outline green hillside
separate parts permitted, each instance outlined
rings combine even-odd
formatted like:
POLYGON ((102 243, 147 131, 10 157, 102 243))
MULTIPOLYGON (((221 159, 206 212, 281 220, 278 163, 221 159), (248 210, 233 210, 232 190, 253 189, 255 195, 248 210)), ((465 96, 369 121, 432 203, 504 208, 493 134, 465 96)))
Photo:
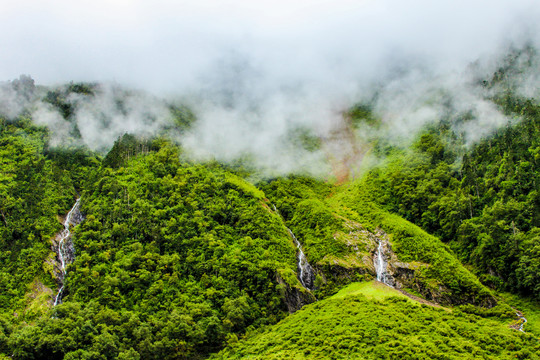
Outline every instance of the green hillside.
MULTIPOLYGON (((268 182, 257 188, 218 164, 198 164, 182 161, 181 149, 164 139, 144 140, 139 147, 137 139, 122 137, 112 149, 121 163, 108 161, 88 167, 79 188, 85 220, 74 230, 75 262, 68 267, 63 304, 51 308, 51 299, 55 291, 49 244, 54 231, 29 244, 44 248, 35 262, 34 274, 22 271, 23 264, 4 270, 33 276, 18 282, 21 292, 11 296, 17 301, 4 304, 4 338, 2 348, 21 359, 64 356, 68 358, 91 358, 105 352, 105 358, 116 358, 134 352, 145 358, 203 357, 251 330, 274 323, 304 305, 334 293, 343 285, 359 279, 372 279, 375 275, 373 256, 377 238, 387 242, 389 256, 395 256, 395 279, 404 288, 445 304, 464 303, 489 306, 496 304, 491 294, 456 259, 441 242, 408 222, 377 208, 373 203, 364 201, 347 186, 336 186, 309 178, 294 178, 268 182), (285 226, 290 227, 302 242, 305 252, 317 275, 313 294, 302 287, 297 278, 296 247, 285 226), (281 184, 290 191, 297 189, 301 197, 277 197, 281 184)), ((60 162, 57 153, 47 160, 51 166, 60 162)), ((62 161, 66 169, 77 158, 62 161)), ((67 201, 64 210, 55 210, 60 217, 70 205, 67 201)), ((45 150, 36 154, 46 158, 45 150)), ((18 246, 30 248, 19 240, 18 246)), ((112 151, 105 159, 113 159, 112 151)))
POLYGON ((393 289, 376 282, 350 285, 331 297, 309 305, 277 324, 249 335, 246 340, 231 345, 226 349, 211 358, 216 359, 517 359, 539 359, 540 344, 535 336, 521 333, 509 328, 514 316, 511 308, 500 306, 479 313, 467 306, 454 308, 450 310, 417 303, 393 289))
POLYGON ((393 143, 371 103, 357 104, 343 114, 344 127, 326 136, 302 127, 292 130, 288 141, 301 143, 302 151, 325 155, 332 172, 321 178, 305 172, 269 176, 248 153, 228 163, 196 159, 181 143, 199 120, 188 107, 153 99, 149 102, 167 113, 156 124, 155 114, 144 109, 141 122, 156 130, 116 134, 114 144, 100 143, 91 150, 85 144, 85 124, 77 121, 78 110, 93 111, 100 129, 118 133, 114 118, 128 119, 133 104, 149 100, 141 93, 114 87, 106 108, 99 108, 107 91, 99 84, 70 84, 54 87, 35 87, 30 77, 0 85, 18 90, 24 80, 25 108, 16 116, 0 115, 0 359, 520 359, 537 359, 540 352, 540 107, 538 100, 521 96, 510 80, 522 71, 514 53, 495 75, 479 82, 488 103, 506 116, 507 123, 474 143, 469 142, 464 129, 477 115, 451 111, 421 128, 409 143, 393 143), (71 225, 72 243, 64 281, 58 240, 66 214, 80 197, 81 223, 71 225), (42 108, 55 113, 67 128, 62 132, 37 124, 42 108), (336 157, 328 148, 339 137, 354 148, 351 156, 336 157), (58 306, 53 303, 60 287, 63 291, 58 306), (521 332, 521 315, 528 319, 521 332))
POLYGON ((419 293, 429 299, 434 299, 443 304, 453 304, 468 303, 486 306, 493 306, 495 302, 490 293, 457 259, 451 250, 438 239, 407 221, 380 208, 364 195, 362 184, 351 183, 340 186, 332 186, 301 178, 275 180, 263 188, 279 209, 284 208, 285 217, 294 233, 302 239, 306 254, 327 281, 326 286, 322 286, 320 290, 325 294, 334 292, 343 284, 351 281, 371 278, 375 272, 373 264, 373 257, 379 241, 384 241, 387 256, 392 257, 389 265, 399 285, 419 293))

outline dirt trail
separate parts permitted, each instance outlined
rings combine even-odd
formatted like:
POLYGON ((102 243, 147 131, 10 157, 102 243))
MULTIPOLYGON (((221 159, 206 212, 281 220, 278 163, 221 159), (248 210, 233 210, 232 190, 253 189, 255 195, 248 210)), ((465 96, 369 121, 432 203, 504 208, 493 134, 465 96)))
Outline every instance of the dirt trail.
POLYGON ((448 310, 448 309, 443 307, 440 305, 426 300, 411 294, 401 289, 396 289, 400 292, 411 299, 423 304, 438 308, 440 308, 448 310))

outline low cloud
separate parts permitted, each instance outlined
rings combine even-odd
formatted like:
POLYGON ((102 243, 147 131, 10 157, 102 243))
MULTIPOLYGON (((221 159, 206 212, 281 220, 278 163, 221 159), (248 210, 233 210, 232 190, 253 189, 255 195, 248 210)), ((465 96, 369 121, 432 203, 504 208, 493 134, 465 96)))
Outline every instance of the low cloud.
MULTIPOLYGON (((90 81, 149 91, 130 90, 118 107, 119 86, 103 85, 93 98, 73 94, 67 101, 77 108, 69 122, 63 121, 55 109, 46 104, 34 104, 34 118, 53 129, 55 143, 60 144, 67 134, 80 130, 82 142, 94 149, 105 150, 125 131, 146 136, 158 132, 171 124, 166 102, 157 98, 187 103, 198 117, 198 122, 178 139, 197 160, 213 158, 226 161, 248 156, 260 166, 278 174, 301 170, 319 174, 329 171, 329 159, 350 163, 361 160, 365 149, 346 134, 350 129, 341 114, 359 101, 369 103, 383 122, 386 136, 391 142, 407 141, 426 124, 454 114, 456 130, 462 132, 467 144, 473 144, 508 121, 488 99, 497 88, 487 89, 477 82, 498 70, 510 48, 539 47, 540 6, 536 0, 496 1, 477 0, 436 2, 424 0, 405 2, 395 0, 281 1, 248 2, 236 0, 202 2, 165 0, 161 2, 102 0, 75 2, 62 0, 46 4, 36 0, 9 0, 0 17, 0 41, 2 45, 0 79, 14 79, 21 73, 29 73, 40 83, 53 86, 68 81, 90 81), (294 137, 292 132, 326 139, 326 145, 314 150, 294 137), (458 121, 461 114, 468 114, 468 121, 458 121)), ((519 95, 537 98, 540 81, 538 56, 522 56, 517 60, 527 65, 524 72, 516 75, 512 85, 519 95)), ((11 117, 26 106, 9 87, 1 87, 0 109, 11 117)), ((366 135, 357 133, 357 141, 366 135)))

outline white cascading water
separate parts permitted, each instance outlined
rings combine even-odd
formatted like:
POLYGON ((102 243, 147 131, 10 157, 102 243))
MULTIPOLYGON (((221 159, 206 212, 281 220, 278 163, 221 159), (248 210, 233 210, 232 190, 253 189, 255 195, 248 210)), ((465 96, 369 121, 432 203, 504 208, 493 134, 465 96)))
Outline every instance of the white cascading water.
POLYGON ((524 332, 523 328, 525 324, 526 322, 527 324, 527 320, 520 312, 516 312, 516 314, 519 318, 521 321, 521 323, 519 327, 519 331, 524 332))
POLYGON ((287 229, 290 235, 294 240, 297 246, 298 252, 298 261, 297 265, 299 273, 299 279, 303 286, 311 291, 313 288, 315 276, 313 269, 306 259, 305 255, 302 250, 300 243, 290 229, 287 229))
POLYGON ((386 267, 387 267, 386 263, 383 256, 383 248, 382 241, 379 241, 379 243, 377 251, 377 257, 375 267, 376 268, 377 280, 381 282, 390 286, 387 281, 386 267))
MULTIPOLYGON (((305 288, 309 290, 313 290, 314 286, 315 277, 315 273, 312 267, 309 263, 302 249, 301 244, 291 230, 287 228, 289 234, 295 242, 297 246, 298 252, 297 256, 298 260, 297 266, 299 274, 299 279, 301 283, 305 288)), ((275 213, 281 216, 278 210, 274 204, 272 204, 275 213)))
POLYGON ((71 241, 71 236, 70 225, 80 222, 78 218, 74 220, 74 216, 80 217, 78 211, 80 199, 79 197, 74 205, 67 215, 63 224, 65 229, 61 233, 57 251, 60 264, 60 274, 59 278, 61 285, 60 289, 59 289, 54 301, 54 306, 55 306, 62 302, 62 296, 64 288, 64 282, 66 274, 66 264, 73 261, 74 253, 73 247, 71 241))

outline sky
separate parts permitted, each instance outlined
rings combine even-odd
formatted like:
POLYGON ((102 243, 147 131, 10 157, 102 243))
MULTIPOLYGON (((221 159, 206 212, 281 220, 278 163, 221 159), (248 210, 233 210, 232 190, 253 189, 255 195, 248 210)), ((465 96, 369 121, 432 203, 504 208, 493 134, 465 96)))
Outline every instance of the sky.
POLYGON ((345 81, 366 81, 394 62, 422 60, 434 67, 454 67, 494 51, 506 42, 518 40, 529 34, 537 34, 540 3, 536 0, 468 0, 440 1, 418 0, 405 1, 391 0, 265 0, 255 1, 233 0, 99 0, 83 1, 2 0, 0 11, 0 79, 7 80, 26 74, 33 76, 38 83, 49 84, 73 80, 112 81, 157 92, 179 93, 198 85, 209 71, 215 71, 220 61, 229 61, 232 56, 243 56, 260 72, 278 82, 306 82, 330 84, 345 81))
MULTIPOLYGON (((444 111, 442 101, 432 94, 444 92, 458 111, 473 111, 478 118, 465 129, 467 140, 472 144, 507 121, 471 84, 471 64, 475 62, 477 71, 488 73, 497 67, 497 62, 510 46, 519 47, 526 43, 540 45, 540 2, 536 0, 355 0, 262 0, 256 1, 234 0, 78 0, 0 0, 0 81, 15 79, 21 74, 31 75, 38 84, 53 85, 71 81, 105 82, 146 91, 159 97, 178 98, 192 106, 199 119, 196 128, 182 138, 183 145, 197 157, 229 160, 250 153, 267 167, 286 173, 300 164, 320 164, 330 157, 347 157, 347 139, 340 138, 319 154, 307 153, 283 143, 288 133, 297 128, 307 127, 320 137, 339 133, 343 126, 343 112, 354 104, 378 95, 375 109, 390 130, 388 136, 395 138, 414 133, 426 123, 435 120, 444 111)), ((92 149, 109 145, 123 131, 146 132, 149 126, 140 114, 155 108, 154 118, 160 118, 164 108, 150 100, 135 99, 127 116, 114 114, 114 126, 106 130, 92 123, 92 116, 111 110, 111 89, 93 102, 103 110, 82 109, 77 115, 78 126, 88 130, 83 136, 92 149)), ((35 115, 37 120, 57 129, 58 134, 66 133, 58 114, 51 113, 50 107, 40 106, 35 115)), ((540 77, 537 71, 524 77, 521 86, 524 93, 538 95, 540 77)))

